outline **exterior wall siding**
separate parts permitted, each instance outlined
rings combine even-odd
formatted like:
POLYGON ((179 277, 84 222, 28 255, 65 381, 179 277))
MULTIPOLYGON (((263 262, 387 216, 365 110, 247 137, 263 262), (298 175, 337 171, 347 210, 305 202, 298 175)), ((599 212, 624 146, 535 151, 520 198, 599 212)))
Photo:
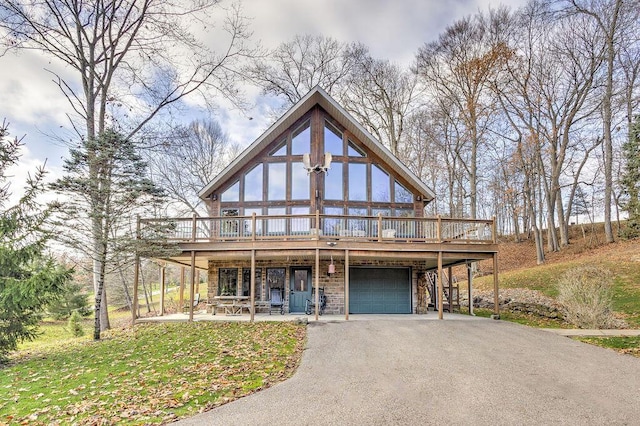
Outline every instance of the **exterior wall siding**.
MULTIPOLYGON (((324 288, 327 299, 326 314, 345 314, 344 269, 344 259, 333 259, 335 266, 336 273, 329 276, 327 272, 330 261, 321 259, 320 264, 319 286, 324 288)), ((293 260, 288 261, 278 260, 256 260, 256 270, 261 269, 261 281, 256 283, 256 300, 268 301, 268 293, 266 281, 266 268, 285 268, 285 313, 289 308, 289 297, 290 267, 311 267, 311 283, 315 287, 315 260, 293 260)), ((419 273, 424 273, 424 263, 414 261, 350 260, 350 267, 386 267, 390 268, 409 267, 411 272, 411 287, 412 313, 417 312, 417 285, 419 273)), ((208 297, 211 301, 218 293, 219 268, 238 268, 238 283, 240 288, 242 284, 242 269, 251 267, 250 262, 226 261, 209 260, 208 265, 208 297)), ((264 306, 256 311, 265 311, 264 306)))

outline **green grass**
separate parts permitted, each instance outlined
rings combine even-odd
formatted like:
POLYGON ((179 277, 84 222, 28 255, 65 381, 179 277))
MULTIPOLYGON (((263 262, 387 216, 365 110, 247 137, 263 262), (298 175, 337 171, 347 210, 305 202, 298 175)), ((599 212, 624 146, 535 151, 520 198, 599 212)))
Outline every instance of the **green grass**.
MULTIPOLYGON (((613 290, 613 309, 624 317, 631 327, 640 327, 640 262, 632 262, 622 259, 614 262, 606 260, 572 261, 541 265, 536 267, 504 272, 500 273, 500 288, 523 288, 539 291, 548 296, 556 298, 558 293, 557 289, 558 281, 563 274, 570 269, 584 264, 588 262, 610 270, 614 275, 613 290)), ((491 289, 493 285, 492 276, 486 276, 474 280, 476 287, 484 289, 491 289)))
POLYGON ((619 337, 578 337, 577 340, 587 343, 607 348, 613 349, 619 352, 633 355, 640 358, 640 336, 621 336, 619 337))
POLYGON ((17 358, 14 364, 0 370, 0 422, 16 423, 109 424, 125 423, 134 424, 161 423, 194 414, 271 385, 290 376, 298 364, 305 339, 305 326, 288 323, 195 323, 140 324, 134 328, 107 332, 102 342, 64 340, 63 345, 34 347, 27 358, 17 358))
MULTIPOLYGON (((524 313, 516 312, 500 311, 500 319, 503 320, 517 323, 533 327, 542 328, 568 328, 570 327, 566 322, 524 313)), ((474 312, 476 316, 488 318, 493 314, 493 311, 489 309, 474 308, 474 312)), ((465 308, 463 312, 467 312, 469 311, 465 308)))

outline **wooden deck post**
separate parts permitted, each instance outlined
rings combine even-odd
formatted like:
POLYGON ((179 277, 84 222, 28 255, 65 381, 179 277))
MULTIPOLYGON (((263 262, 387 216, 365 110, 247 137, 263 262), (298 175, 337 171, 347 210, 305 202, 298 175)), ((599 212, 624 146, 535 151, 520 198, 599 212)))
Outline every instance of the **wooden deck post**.
POLYGON ((184 306, 184 298, 185 276, 185 269, 182 265, 181 267, 180 274, 180 278, 179 299, 179 303, 178 312, 182 312, 182 310, 184 306))
POLYGON ((191 251, 191 275, 190 292, 189 315, 189 321, 192 322, 193 320, 194 309, 195 293, 195 280, 196 276, 195 257, 195 251, 191 251))
MULTIPOLYGON (((138 296, 139 274, 139 262, 140 260, 138 252, 136 248, 134 263, 135 261, 134 270, 134 286, 133 290, 132 311, 132 324, 135 325, 138 314, 138 296)), ((140 218, 141 217, 137 216, 136 235, 136 239, 140 238, 140 218)))
POLYGON ((442 280, 443 276, 443 264, 442 253, 440 250, 438 253, 438 286, 437 284, 438 290, 438 319, 443 319, 443 284, 442 280))
POLYGON ((166 265, 164 264, 159 264, 160 280, 160 316, 163 316, 165 312, 165 304, 166 282, 166 265))
POLYGON ((348 248, 345 252, 345 269, 344 276, 345 281, 344 290, 345 294, 344 298, 345 302, 345 320, 349 320, 349 252, 348 248))
POLYGON ((468 287, 469 310, 469 315, 475 316, 473 315, 475 315, 473 311, 473 302, 472 285, 473 275, 471 263, 467 263, 466 265, 467 269, 468 287))
POLYGON ((494 292, 494 314, 492 317, 495 319, 500 319, 499 302, 499 293, 498 270, 498 254, 494 252, 493 257, 493 270, 494 292))
POLYGON ((319 269, 320 265, 319 252, 319 248, 316 248, 315 259, 315 315, 315 320, 318 321, 319 317, 319 269))
POLYGON ((453 283, 452 268, 448 266, 448 286, 449 292, 448 296, 449 312, 453 314, 453 283))
MULTIPOLYGON (((250 293, 250 322, 254 322, 255 318, 255 278, 256 258, 256 254, 255 249, 251 251, 251 262, 250 293)), ((255 222, 255 212, 253 218, 255 222)))
POLYGON ((380 213, 378 213, 378 242, 382 242, 382 214, 380 213))

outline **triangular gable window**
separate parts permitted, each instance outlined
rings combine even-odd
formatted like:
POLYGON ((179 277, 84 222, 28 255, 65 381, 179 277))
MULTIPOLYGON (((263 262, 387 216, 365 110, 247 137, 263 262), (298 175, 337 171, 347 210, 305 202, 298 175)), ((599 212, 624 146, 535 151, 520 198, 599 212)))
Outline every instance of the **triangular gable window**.
POLYGON ((335 156, 343 156, 343 146, 342 133, 329 123, 326 121, 324 131, 324 152, 328 152, 335 156))
POLYGON ((238 202, 239 200, 239 181, 237 181, 221 194, 221 201, 224 202, 238 202))
POLYGON ((348 145, 348 156, 351 157, 366 157, 366 154, 361 150, 357 147, 355 145, 352 141, 349 140, 348 145))
POLYGON ((270 156, 286 156, 287 152, 286 140, 284 140, 280 142, 280 143, 270 154, 270 156))
POLYGON ((413 194, 397 181, 395 181, 394 193, 395 203, 412 203, 413 199, 413 194))
POLYGON ((291 155, 301 155, 311 152, 311 139, 310 124, 308 121, 300 127, 292 134, 291 147, 291 155))

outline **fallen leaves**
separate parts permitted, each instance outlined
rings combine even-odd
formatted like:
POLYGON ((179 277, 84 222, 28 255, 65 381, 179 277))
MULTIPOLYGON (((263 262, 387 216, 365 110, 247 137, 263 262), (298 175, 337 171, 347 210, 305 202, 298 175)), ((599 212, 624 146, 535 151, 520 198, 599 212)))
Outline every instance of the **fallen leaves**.
POLYGON ((304 343, 306 330, 303 326, 287 323, 201 323, 149 324, 136 326, 135 334, 126 331, 112 332, 107 340, 73 348, 73 352, 63 349, 53 352, 47 358, 28 360, 5 369, 0 380, 0 388, 15 389, 11 396, 0 396, 0 422, 40 424, 79 423, 85 424, 164 423, 188 415, 207 410, 274 384, 290 376, 298 365, 304 343), (7 404, 7 398, 15 398, 16 403, 7 404), (15 382, 22 384, 16 394, 15 382))

